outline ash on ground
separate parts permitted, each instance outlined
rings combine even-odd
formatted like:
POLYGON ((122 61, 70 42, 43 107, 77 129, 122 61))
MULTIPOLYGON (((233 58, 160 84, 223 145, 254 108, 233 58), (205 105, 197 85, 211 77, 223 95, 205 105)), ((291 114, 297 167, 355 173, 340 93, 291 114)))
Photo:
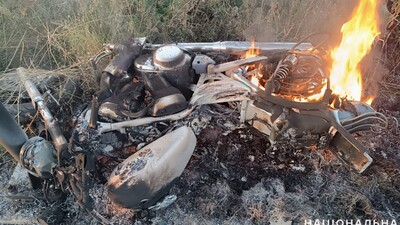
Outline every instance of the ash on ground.
MULTIPOLYGON (((95 199, 97 211, 115 224, 272 224, 303 224, 306 219, 393 219, 400 220, 400 148, 398 140, 399 131, 394 118, 389 129, 361 133, 357 137, 369 150, 374 162, 363 174, 359 174, 347 167, 329 152, 321 152, 304 149, 294 149, 285 145, 271 148, 266 136, 248 126, 240 126, 238 112, 227 106, 213 105, 203 107, 186 121, 181 121, 179 125, 191 123, 187 121, 203 121, 202 126, 196 128, 198 132, 196 149, 186 169, 169 194, 177 196, 177 200, 165 209, 135 211, 122 208, 112 203, 103 185, 105 180, 99 182, 91 191, 91 195, 95 199)), ((66 224, 97 224, 97 222, 76 207, 71 198, 68 211, 70 211, 66 224)), ((400 119, 400 112, 386 111, 385 115, 400 119)), ((130 148, 123 154, 130 154, 136 150, 130 148)), ((103 173, 111 173, 104 169, 103 173)))
MULTIPOLYGON (((213 105, 202 107, 185 121, 181 121, 173 125, 191 124, 197 132, 197 147, 185 171, 168 194, 177 196, 177 200, 167 207, 156 210, 135 211, 122 208, 112 203, 104 189, 105 179, 99 179, 91 191, 97 211, 115 224, 289 224, 300 224, 309 219, 395 219, 400 220, 400 158, 399 129, 395 119, 400 120, 400 113, 396 111, 381 111, 391 118, 391 125, 388 129, 361 133, 357 137, 367 148, 375 162, 362 174, 358 174, 345 166, 329 152, 321 152, 284 146, 270 147, 267 137, 249 126, 240 126, 238 112, 234 108, 222 105, 213 105)), ((1 219, 12 218, 15 222, 34 223, 32 218, 49 205, 38 199, 22 200, 12 200, 2 197, 0 208, 1 219)), ((71 196, 62 206, 67 213, 64 224, 98 224, 93 218, 79 208, 71 196)), ((1 157, 1 189, 8 191, 13 188, 6 181, 10 179, 12 169, 15 165, 10 157, 1 157)), ((135 152, 136 148, 126 148, 121 154, 127 156, 135 152)), ((101 170, 105 178, 112 170, 111 166, 101 170)), ((108 161, 103 163, 113 165, 108 161)), ((158 137, 154 136, 149 141, 158 137)))

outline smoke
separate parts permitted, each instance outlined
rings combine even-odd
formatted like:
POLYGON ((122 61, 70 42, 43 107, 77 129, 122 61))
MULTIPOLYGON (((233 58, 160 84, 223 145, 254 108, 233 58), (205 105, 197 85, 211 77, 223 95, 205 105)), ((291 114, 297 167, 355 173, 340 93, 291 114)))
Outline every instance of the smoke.
POLYGON ((380 34, 376 38, 370 53, 366 55, 360 64, 361 70, 363 77, 363 95, 362 93, 363 99, 371 97, 375 98, 379 95, 380 82, 385 76, 389 74, 389 71, 384 64, 385 60, 385 53, 384 49, 386 44, 385 39, 388 33, 386 29, 390 16, 390 14, 385 4, 383 4, 387 1, 381 1, 379 12, 379 20, 380 34))
MULTIPOLYGON (((254 13, 243 13, 251 18, 247 18, 250 24, 244 32, 244 35, 249 41, 252 36, 258 41, 298 41, 304 37, 312 33, 324 31, 329 32, 327 45, 334 44, 340 42, 340 28, 349 18, 354 8, 357 4, 359 0, 304 0, 300 1, 284 0, 264 0, 258 1, 244 0, 243 8, 250 8, 254 13)), ((320 36, 311 41, 318 42, 328 38, 320 36)))

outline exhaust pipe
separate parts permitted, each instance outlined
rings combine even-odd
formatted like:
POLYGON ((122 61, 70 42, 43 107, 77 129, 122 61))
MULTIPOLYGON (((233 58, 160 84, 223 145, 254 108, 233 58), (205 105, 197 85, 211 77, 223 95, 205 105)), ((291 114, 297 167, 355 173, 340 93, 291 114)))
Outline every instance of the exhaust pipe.
POLYGON ((23 81, 25 89, 26 89, 32 101, 32 103, 41 115, 46 127, 52 138, 54 146, 57 151, 57 159, 59 164, 62 165, 63 163, 60 157, 67 154, 67 146, 68 144, 56 119, 52 115, 50 111, 46 105, 42 96, 36 86, 31 80, 27 79, 27 70, 21 67, 17 69, 18 76, 19 75, 23 81))
MULTIPOLYGON (((29 139, 25 133, 20 127, 2 103, 0 101, 0 145, 4 147, 17 162, 31 174, 37 177, 45 179, 52 177, 52 169, 57 165, 57 161, 54 147, 50 142, 40 137, 34 137, 29 139)), ((29 79, 25 79, 24 84, 31 98, 34 105, 41 114, 47 129, 52 137, 55 146, 57 150, 58 162, 61 163, 60 157, 62 152, 67 147, 67 143, 56 121, 52 116, 45 104, 40 93, 34 84, 29 79)), ((25 78, 25 70, 22 68, 18 68, 17 71, 22 78, 25 78)))
MULTIPOLYGON (((232 54, 239 55, 243 55, 252 47, 259 50, 261 55, 277 53, 289 51, 293 48, 300 50, 304 50, 309 49, 313 47, 310 43, 300 43, 300 44, 289 42, 259 42, 237 41, 224 41, 222 42, 214 42, 192 43, 180 43, 172 44, 181 48, 197 52, 219 52, 232 54)), ((165 45, 161 44, 148 44, 144 45, 145 49, 154 50, 165 45)))

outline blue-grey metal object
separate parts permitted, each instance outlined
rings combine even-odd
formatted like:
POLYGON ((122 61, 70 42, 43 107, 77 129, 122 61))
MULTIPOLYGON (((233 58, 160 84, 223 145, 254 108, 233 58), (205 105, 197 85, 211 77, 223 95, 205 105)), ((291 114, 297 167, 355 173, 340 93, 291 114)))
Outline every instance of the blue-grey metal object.
POLYGON ((20 161, 19 159, 20 150, 22 146, 28 139, 27 135, 25 133, 20 127, 14 119, 8 112, 4 105, 0 101, 0 145, 4 147, 11 155, 16 161, 20 161))

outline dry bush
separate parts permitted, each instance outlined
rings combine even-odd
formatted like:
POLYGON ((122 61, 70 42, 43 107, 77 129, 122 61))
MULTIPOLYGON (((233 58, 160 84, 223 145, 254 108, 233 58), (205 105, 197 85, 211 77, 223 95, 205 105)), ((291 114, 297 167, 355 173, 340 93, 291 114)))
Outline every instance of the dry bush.
POLYGON ((1 26, 0 45, 1 57, 0 66, 3 70, 19 66, 54 68, 78 63, 85 61, 100 49, 102 44, 108 42, 120 42, 130 37, 147 36, 157 42, 204 41, 229 40, 242 40, 254 35, 259 40, 284 41, 295 41, 312 32, 328 28, 339 27, 344 22, 351 7, 350 1, 342 0, 335 1, 323 0, 255 0, 188 0, 155 0, 112 0, 108 1, 90 0, 73 0, 69 1, 55 0, 5 0, 0 3, 0 20, 1 26))

